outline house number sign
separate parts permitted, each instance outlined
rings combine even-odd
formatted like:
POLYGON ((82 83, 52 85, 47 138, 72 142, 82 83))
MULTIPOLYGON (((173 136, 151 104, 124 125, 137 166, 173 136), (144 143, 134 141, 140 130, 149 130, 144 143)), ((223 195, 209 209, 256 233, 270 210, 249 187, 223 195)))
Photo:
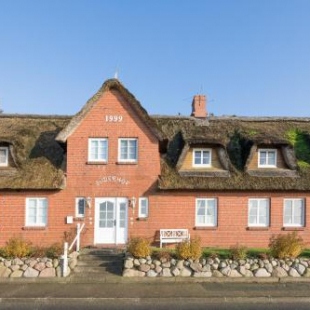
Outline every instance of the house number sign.
POLYGON ((122 122, 123 118, 123 116, 119 115, 106 115, 105 117, 105 121, 108 122, 122 122))

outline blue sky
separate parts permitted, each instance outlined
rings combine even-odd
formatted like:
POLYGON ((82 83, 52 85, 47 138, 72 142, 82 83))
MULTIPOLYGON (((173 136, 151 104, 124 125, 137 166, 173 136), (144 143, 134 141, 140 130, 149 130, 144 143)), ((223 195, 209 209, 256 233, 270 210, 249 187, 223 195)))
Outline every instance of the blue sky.
POLYGON ((187 115, 191 113, 192 96, 199 93, 208 95, 208 111, 217 115, 260 116, 310 116, 310 0, 158 0, 154 1, 138 0, 0 0, 0 107, 6 113, 71 115, 77 113, 85 103, 100 87, 105 80, 113 77, 116 71, 121 82, 137 98, 150 114, 187 115))

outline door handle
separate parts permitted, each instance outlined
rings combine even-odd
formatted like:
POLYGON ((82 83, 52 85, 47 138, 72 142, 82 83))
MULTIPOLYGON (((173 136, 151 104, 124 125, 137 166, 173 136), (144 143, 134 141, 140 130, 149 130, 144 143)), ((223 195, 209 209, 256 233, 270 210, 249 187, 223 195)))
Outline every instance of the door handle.
POLYGON ((116 220, 114 220, 114 226, 116 226, 116 220))

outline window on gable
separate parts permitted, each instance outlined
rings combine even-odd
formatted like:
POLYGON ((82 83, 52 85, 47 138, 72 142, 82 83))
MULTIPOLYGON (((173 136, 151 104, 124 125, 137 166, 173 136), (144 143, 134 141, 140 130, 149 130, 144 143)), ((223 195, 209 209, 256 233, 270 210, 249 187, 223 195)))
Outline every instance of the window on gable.
POLYGON ((9 152, 8 151, 8 147, 0 147, 0 166, 8 166, 8 156, 9 152))
POLYGON ((93 162, 107 162, 108 156, 108 140, 104 138, 90 138, 88 142, 88 161, 93 162))
POLYGON ((269 203, 269 199, 256 199, 252 198, 254 199, 249 199, 248 204, 248 226, 252 227, 253 226, 264 227, 268 227, 269 225, 269 212, 270 214, 269 208, 270 210, 269 203))
POLYGON ((217 200, 214 198, 198 198, 200 199, 196 199, 196 210, 195 225, 198 226, 206 226, 213 227, 217 226, 217 200))
POLYGON ((258 152, 258 167, 276 167, 277 157, 277 150, 273 149, 259 149, 258 152))
POLYGON ((138 140, 135 138, 120 138, 119 141, 119 146, 118 161, 121 162, 137 162, 138 158, 138 140))
POLYGON ((304 221, 305 215, 304 199, 284 199, 284 226, 292 226, 301 227, 305 225, 304 221))
POLYGON ((147 218, 148 216, 148 198, 144 197, 140 197, 139 200, 139 210, 138 214, 139 218, 147 218))
POLYGON ((77 197, 75 202, 76 210, 76 217, 84 217, 85 213, 86 199, 83 197, 77 197))
POLYGON ((26 201, 26 226, 46 226, 47 224, 47 216, 48 202, 46 198, 27 198, 26 201))
POLYGON ((193 166, 196 167, 211 167, 211 149, 194 149, 193 152, 193 166))

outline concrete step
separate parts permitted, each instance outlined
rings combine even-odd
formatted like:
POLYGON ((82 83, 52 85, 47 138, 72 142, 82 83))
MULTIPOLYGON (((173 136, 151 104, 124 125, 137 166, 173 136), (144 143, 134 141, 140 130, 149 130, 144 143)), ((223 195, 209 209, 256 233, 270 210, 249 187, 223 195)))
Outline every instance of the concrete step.
POLYGON ((96 277, 100 279, 108 274, 117 275, 122 275, 124 256, 123 252, 117 249, 83 249, 80 253, 78 260, 77 266, 75 267, 71 277, 76 278, 87 278, 96 277))
POLYGON ((100 267, 113 266, 121 265, 123 264, 123 260, 115 260, 111 261, 107 260, 78 260, 77 265, 78 266, 96 266, 100 267))
POLYGON ((84 254, 80 254, 79 256, 79 260, 88 261, 92 261, 103 260, 108 261, 119 260, 123 258, 123 255, 118 254, 112 255, 96 255, 84 254))

